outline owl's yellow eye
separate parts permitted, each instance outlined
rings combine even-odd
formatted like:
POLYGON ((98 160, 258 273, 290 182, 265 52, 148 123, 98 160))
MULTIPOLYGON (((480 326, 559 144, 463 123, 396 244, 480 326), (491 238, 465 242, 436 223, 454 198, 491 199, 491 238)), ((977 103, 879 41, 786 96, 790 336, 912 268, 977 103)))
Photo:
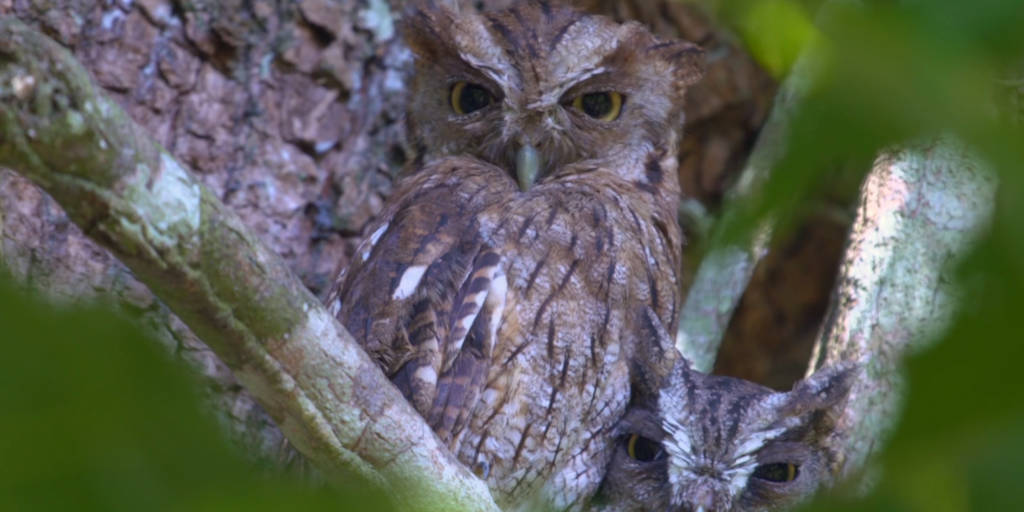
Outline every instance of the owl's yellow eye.
POLYGON ((450 102, 452 107, 456 114, 465 115, 479 110, 490 104, 492 99, 490 93, 480 85, 460 81, 453 85, 450 96, 450 102))
POLYGON ((798 466, 791 463, 773 463, 761 465, 756 467, 752 475, 757 478, 770 481, 783 483, 795 480, 798 474, 798 466))
POLYGON ((633 459, 642 462, 650 462, 661 458, 665 455, 660 443, 636 434, 632 434, 628 439, 626 448, 628 456, 633 459))
POLYGON ((572 102, 573 107, 589 116, 589 117, 603 121, 613 121, 619 117, 623 102, 623 98, 621 94, 617 92, 597 92, 579 95, 572 102))

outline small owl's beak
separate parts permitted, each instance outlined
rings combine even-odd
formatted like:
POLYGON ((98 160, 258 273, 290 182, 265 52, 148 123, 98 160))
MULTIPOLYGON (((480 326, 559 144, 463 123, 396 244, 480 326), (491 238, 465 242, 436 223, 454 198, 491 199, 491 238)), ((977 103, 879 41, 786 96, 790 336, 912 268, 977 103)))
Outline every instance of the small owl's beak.
POLYGON ((536 148, 532 145, 527 144, 522 146, 517 152, 516 157, 516 175, 520 190, 525 192, 532 186, 536 179, 541 166, 540 157, 536 148))

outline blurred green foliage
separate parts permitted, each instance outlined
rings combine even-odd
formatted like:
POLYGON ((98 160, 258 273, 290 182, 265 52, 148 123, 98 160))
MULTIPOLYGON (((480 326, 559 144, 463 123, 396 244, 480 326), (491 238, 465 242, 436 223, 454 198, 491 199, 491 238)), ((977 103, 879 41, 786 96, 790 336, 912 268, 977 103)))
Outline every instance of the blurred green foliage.
POLYGON ((770 214, 786 226, 821 185, 846 172, 866 173, 874 156, 887 147, 924 140, 940 134, 952 135, 970 145, 999 176, 1000 186, 993 226, 969 258, 959 264, 962 308, 941 340, 907 362, 909 389, 905 412, 890 442, 884 449, 876 485, 867 497, 855 498, 851 489, 806 507, 810 510, 990 511, 1024 509, 1024 492, 1018 480, 1024 464, 1024 314, 1024 133, 1020 124, 1024 91, 1024 2, 1013 0, 822 1, 732 0, 707 2, 725 22, 731 24, 770 71, 788 68, 794 42, 805 41, 822 57, 820 68, 792 121, 790 145, 759 195, 743 204, 730 204, 712 244, 720 244, 747 237, 756 220, 770 214), (815 19, 813 31, 800 23, 802 19, 815 19))
POLYGON ((776 78, 784 77, 801 53, 818 35, 807 10, 795 2, 784 0, 764 0, 748 3, 743 10, 730 12, 753 57, 776 78))
POLYGON ((122 511, 319 510, 388 510, 387 502, 357 481, 342 489, 316 488, 257 467, 234 448, 208 411, 202 412, 196 384, 160 344, 142 334, 137 326, 99 307, 53 308, 15 290, 0 274, 0 406, 0 509, 8 511, 73 510, 122 511))
MULTIPOLYGON (((981 0, 966 2, 951 0, 884 1, 704 0, 706 4, 743 37, 754 55, 794 55, 793 42, 808 42, 800 51, 811 51, 820 58, 806 96, 792 119, 789 145, 760 194, 730 206, 718 231, 718 244, 744 237, 758 219, 771 214, 784 227, 820 186, 837 180, 839 173, 866 173, 873 158, 884 148, 941 134, 954 135, 973 147, 1004 177, 1015 177, 1024 158, 1024 129, 1007 118, 1014 114, 1010 100, 1024 102, 1024 90, 1010 95, 1006 78, 1024 79, 1024 4, 1015 0, 981 0), (816 20, 811 30, 801 20, 816 20), (748 33, 752 25, 758 33, 748 33), (757 24, 750 23, 756 13, 757 24)), ((789 57, 779 59, 785 68, 789 57)))

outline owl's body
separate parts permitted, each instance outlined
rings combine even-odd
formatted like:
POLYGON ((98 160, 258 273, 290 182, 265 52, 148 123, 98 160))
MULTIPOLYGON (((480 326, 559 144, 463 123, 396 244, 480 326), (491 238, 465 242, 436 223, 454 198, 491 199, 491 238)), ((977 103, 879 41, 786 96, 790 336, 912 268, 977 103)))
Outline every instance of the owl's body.
MULTIPOLYGON (((409 13, 404 36, 418 58, 409 111, 410 134, 425 156, 398 187, 327 300, 334 313, 371 354, 461 461, 485 478, 503 508, 528 507, 538 499, 559 508, 578 508, 598 487, 615 441, 610 434, 624 413, 639 374, 638 357, 654 349, 640 330, 645 306, 668 325, 675 325, 682 235, 675 219, 679 193, 675 157, 684 88, 699 76, 699 51, 687 43, 657 40, 638 24, 623 25, 539 2, 492 14, 456 13, 446 8, 426 4, 409 13)), ((672 350, 659 356, 668 362, 675 357, 672 350)))
MULTIPOLYGON (((383 230, 364 261, 352 267, 340 297, 344 297, 340 319, 380 362, 462 462, 484 474, 504 505, 526 496, 550 479, 555 479, 546 493, 550 499, 589 494, 600 480, 612 441, 607 432, 622 415, 629 398, 637 319, 629 306, 635 303, 652 305, 667 322, 676 312, 677 227, 662 233, 649 221, 662 215, 647 204, 637 210, 612 182, 597 186, 577 178, 549 185, 541 183, 522 195, 503 170, 469 158, 448 158, 426 167, 424 172, 407 181, 377 230, 383 230), (639 221, 612 228, 610 218, 633 218, 639 221), (412 287, 409 275, 420 276, 412 287)), ((673 226, 667 214, 663 225, 673 226)))
MULTIPOLYGON (((706 375, 690 369, 685 359, 679 359, 657 392, 644 398, 635 399, 616 431, 620 440, 593 508, 605 512, 635 512, 651 510, 690 512, 747 512, 779 510, 808 498, 820 487, 830 483, 839 461, 829 437, 856 375, 855 364, 828 367, 797 383, 791 392, 777 392, 752 382, 724 376, 706 375)), ((650 324, 664 344, 672 344, 655 315, 650 313, 650 324)))

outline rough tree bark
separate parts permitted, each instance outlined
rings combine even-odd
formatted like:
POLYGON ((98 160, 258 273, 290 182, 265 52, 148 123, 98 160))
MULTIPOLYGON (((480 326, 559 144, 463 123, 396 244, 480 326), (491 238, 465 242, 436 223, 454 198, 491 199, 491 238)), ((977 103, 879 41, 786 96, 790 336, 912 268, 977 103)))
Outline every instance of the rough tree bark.
MULTIPOLYGON (((0 1, 0 15, 12 15, 56 39, 86 65, 98 86, 153 138, 193 171, 196 177, 284 260, 314 293, 325 288, 338 265, 345 264, 363 224, 377 211, 403 156, 400 128, 402 71, 408 59, 392 37, 393 27, 386 8, 354 1, 309 0, 302 2, 260 0, 207 2, 58 0, 37 2, 0 1)), ((144 321, 172 351, 203 375, 210 400, 249 455, 273 463, 292 454, 272 420, 235 379, 228 368, 120 262, 83 235, 49 196, 17 174, 0 169, 0 257, 16 278, 60 301, 99 298, 116 304, 144 321)))
POLYGON ((247 230, 240 220, 94 87, 90 78, 70 54, 53 41, 13 19, 0 19, 0 83, 7 85, 0 95, 0 164, 13 167, 50 193, 87 235, 103 244, 164 300, 211 347, 266 410, 296 448, 330 477, 338 478, 355 473, 388 490, 402 504, 425 510, 497 510, 484 484, 456 460, 368 356, 304 286, 294 278, 284 262, 247 230))

